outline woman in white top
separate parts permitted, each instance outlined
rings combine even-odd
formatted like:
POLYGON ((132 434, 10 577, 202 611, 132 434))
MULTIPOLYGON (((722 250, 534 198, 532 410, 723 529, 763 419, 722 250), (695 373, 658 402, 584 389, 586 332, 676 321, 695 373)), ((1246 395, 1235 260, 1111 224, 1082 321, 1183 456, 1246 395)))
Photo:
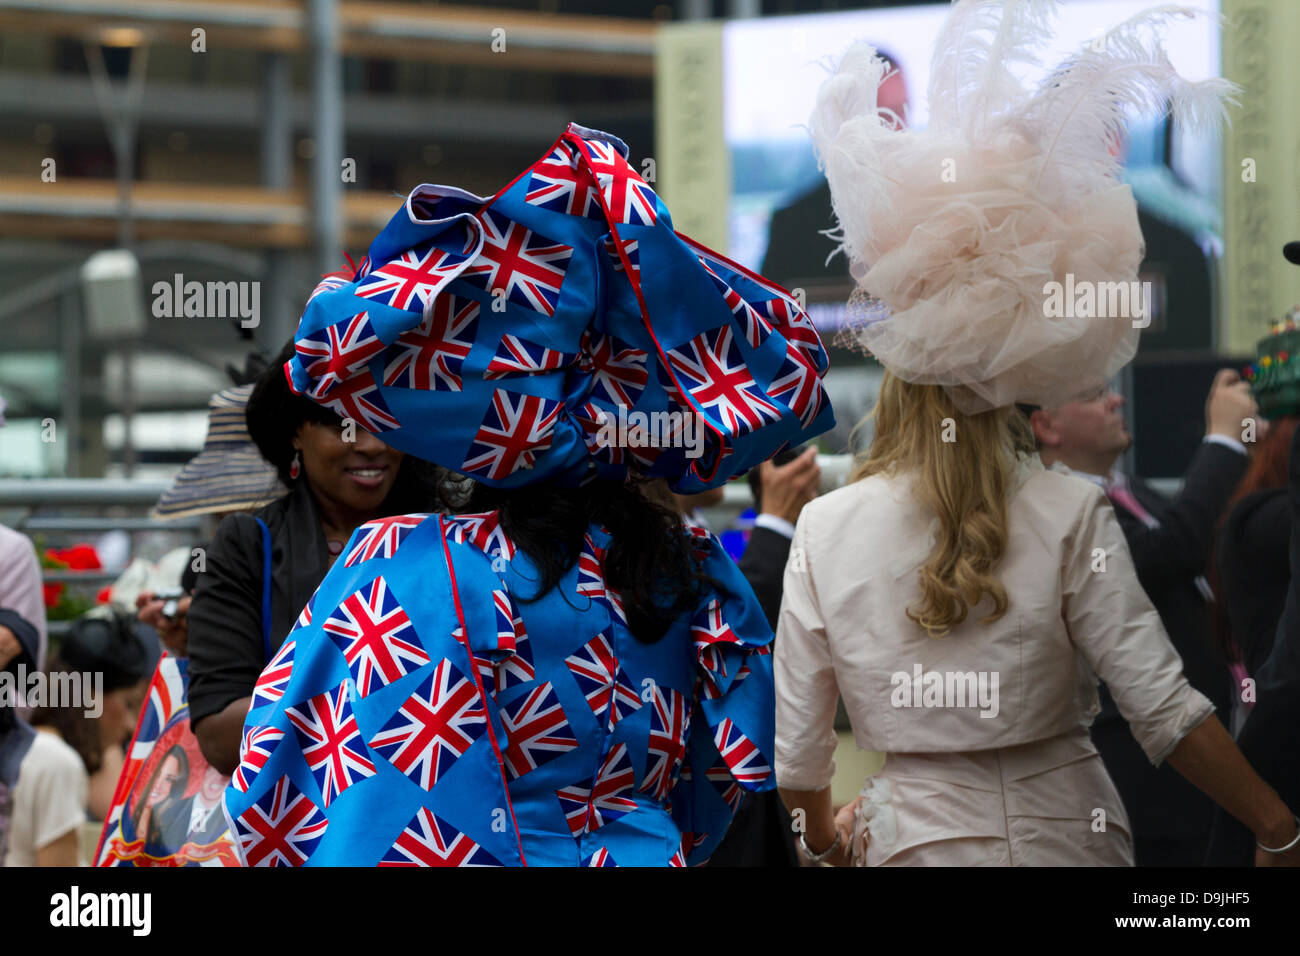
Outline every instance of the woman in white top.
POLYGON ((1257 834, 1260 862, 1300 862, 1300 823, 1246 763, 1203 697, 1189 685, 1156 612, 1138 583, 1124 537, 1099 488, 1041 468, 1015 403, 1055 407, 1101 389, 1132 357, 1151 312, 1137 279, 1144 246, 1132 193, 1120 180, 1118 142, 1129 107, 1173 101, 1184 119, 1217 115, 1231 86, 1220 80, 1184 82, 1150 33, 1174 13, 1164 8, 1131 19, 1080 50, 1030 91, 1012 64, 1036 63, 1032 49, 1050 27, 1055 0, 957 0, 935 42, 926 129, 903 129, 876 97, 888 67, 868 44, 853 45, 823 88, 810 124, 858 288, 849 304, 859 343, 887 369, 875 413, 875 440, 849 485, 804 507, 793 540, 775 646, 777 779, 788 807, 805 811, 804 852, 840 864, 1132 864, 1129 820, 1086 730, 1097 710, 1097 675, 1104 679, 1149 759, 1169 762, 1257 834), (830 794, 836 694, 842 695, 859 746, 887 754, 859 801, 833 819, 830 794))
MULTIPOLYGON (((1014 407, 966 417, 939 387, 907 384, 887 372, 876 411, 876 441, 848 485, 805 506, 796 527, 776 642, 776 773, 787 807, 805 809, 807 849, 818 854, 840 841, 830 862, 849 863, 851 846, 864 865, 1132 865, 1128 818, 1086 729, 1097 711, 1097 674, 1106 681, 1143 749, 1155 763, 1165 759, 1253 830, 1264 846, 1282 847, 1297 834, 1292 814, 1241 757, 1204 696, 1191 687, 1155 610, 1139 585, 1123 535, 1105 496, 1088 482, 1043 469, 1014 407), (857 808, 833 820, 830 794, 836 697, 842 695, 859 747, 886 753, 884 769, 869 779, 857 808), (940 421, 951 420, 957 441, 945 442, 940 421)), ((1277 860, 1300 861, 1296 850, 1277 860)))

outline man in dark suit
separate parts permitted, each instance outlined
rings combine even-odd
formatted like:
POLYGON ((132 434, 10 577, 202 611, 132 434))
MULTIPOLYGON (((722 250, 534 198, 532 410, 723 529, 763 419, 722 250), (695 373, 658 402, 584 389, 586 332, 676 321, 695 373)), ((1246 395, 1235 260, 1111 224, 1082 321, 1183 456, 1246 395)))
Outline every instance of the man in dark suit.
POLYGON ((205 845, 217 840, 228 828, 221 807, 222 796, 230 778, 210 766, 205 769, 199 790, 189 798, 178 801, 160 820, 166 846, 174 852, 186 843, 205 845))
MULTIPOLYGON (((1133 441, 1121 413, 1123 398, 1108 388, 1092 399, 1055 408, 1032 410, 1031 420, 1044 464, 1097 483, 1109 496, 1132 554, 1138 577, 1183 661, 1186 678, 1226 716, 1230 705, 1230 678, 1226 662, 1213 648, 1208 602, 1211 596, 1203 576, 1209 559, 1213 529, 1248 464, 1243 438, 1243 421, 1254 417, 1257 408, 1246 384, 1230 369, 1217 374, 1206 405, 1206 436, 1186 472, 1182 491, 1172 502, 1141 481, 1113 470, 1116 459, 1133 441)), ((1168 766, 1153 767, 1141 751, 1103 684, 1100 712, 1092 727, 1092 738, 1126 805, 1132 828, 1137 865, 1199 866, 1203 862, 1214 811, 1213 802, 1168 766)))
MULTIPOLYGON (((803 506, 817 494, 821 476, 813 446, 778 465, 777 460, 761 463, 751 487, 755 488, 755 508, 759 513, 739 567, 758 598, 771 627, 775 630, 782 597, 784 571, 789 554, 794 525, 803 506)), ((791 818, 775 790, 764 794, 745 794, 725 838, 710 859, 709 866, 745 866, 798 867, 799 861, 791 818)))
POLYGON ((771 627, 776 630, 782 595, 784 572, 789 555, 795 524, 804 505, 817 496, 822 471, 817 463, 815 447, 810 446, 790 457, 764 462, 751 472, 750 484, 754 493, 757 516, 744 553, 737 565, 757 596, 771 627))

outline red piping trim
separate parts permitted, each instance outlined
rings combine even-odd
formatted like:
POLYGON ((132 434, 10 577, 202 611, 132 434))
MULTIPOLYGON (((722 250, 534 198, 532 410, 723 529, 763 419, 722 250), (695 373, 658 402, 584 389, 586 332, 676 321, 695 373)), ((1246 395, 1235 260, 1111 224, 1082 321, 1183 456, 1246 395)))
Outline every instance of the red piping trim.
MULTIPOLYGON (((602 190, 597 190, 597 196, 611 233, 614 237, 616 250, 638 302, 645 328, 654 342, 662 365, 668 373, 680 396, 691 405, 694 411, 711 431, 716 435, 721 449, 708 476, 700 475, 695 462, 690 463, 690 471, 706 483, 714 479, 723 458, 730 454, 729 443, 725 434, 715 427, 688 389, 683 388, 651 324, 647 307, 642 293, 639 275, 632 267, 630 260, 623 248, 613 217, 602 190)), ((574 141, 582 162, 586 164, 589 175, 599 182, 582 145, 582 138, 567 131, 561 138, 568 138, 574 141)))
MULTIPOLYGON (((470 661, 470 670, 480 697, 484 704, 485 716, 487 713, 487 696, 480 678, 472 649, 469 644, 463 609, 460 601, 454 568, 446 536, 447 532, 443 516, 439 515, 438 526, 452 590, 452 595, 462 637, 461 639, 470 661)), ((524 856, 522 841, 509 792, 504 769, 505 763, 489 717, 487 721, 488 734, 497 760, 507 804, 515 831, 521 862, 524 866, 528 865, 524 856)))

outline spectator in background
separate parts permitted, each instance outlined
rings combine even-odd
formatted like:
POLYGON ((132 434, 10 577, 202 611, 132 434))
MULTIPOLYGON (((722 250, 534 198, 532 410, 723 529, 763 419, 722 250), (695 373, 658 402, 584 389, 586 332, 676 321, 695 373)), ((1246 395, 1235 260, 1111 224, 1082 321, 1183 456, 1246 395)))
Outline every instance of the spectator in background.
POLYGON ((800 451, 790 450, 750 471, 748 478, 754 497, 757 514, 745 553, 737 564, 755 592, 773 629, 777 626, 782 594, 782 582, 796 523, 803 506, 817 496, 821 475, 814 445, 800 451))
MULTIPOLYGON (((738 565, 758 599, 770 626, 775 630, 782 594, 782 583, 796 521, 804 505, 816 497, 821 475, 814 445, 802 450, 788 450, 750 470, 747 476, 758 513, 745 551, 738 565)), ((726 836, 710 859, 708 866, 743 866, 798 867, 800 863, 791 816, 777 792, 745 793, 726 836)))
MULTIPOLYGON (((36 630, 38 645, 32 659, 34 669, 43 669, 47 646, 47 628, 40 565, 34 546, 27 536, 0 524, 0 607, 15 611, 36 630)), ((5 400, 0 396, 0 428, 5 424, 5 400)))
MULTIPOLYGON (((6 700, 0 703, 0 864, 7 866, 77 866, 81 861, 80 830, 86 819, 88 777, 78 753, 55 733, 35 730, 19 716, 12 701, 6 700)), ((35 626, 11 609, 0 609, 0 670, 8 671, 11 680, 19 664, 34 670, 40 641, 35 626)))
POLYGON ((106 817, 125 758, 151 670, 149 650, 136 633, 133 620, 122 611, 107 609, 93 611, 79 619, 61 642, 57 656, 51 658, 48 670, 52 678, 59 673, 71 675, 80 683, 83 674, 102 675, 101 701, 81 707, 35 707, 29 719, 34 727, 56 734, 79 754, 89 777, 88 811, 92 819, 102 820, 106 817), (87 716, 87 710, 100 712, 98 716, 87 716))
MULTIPOLYGON (((1285 603, 1271 651, 1256 675, 1256 702, 1238 736, 1238 747, 1265 782, 1275 788, 1280 798, 1294 808, 1300 801, 1300 429, 1295 429, 1290 445, 1287 499, 1290 531, 1289 552, 1290 573, 1285 603)), ((1220 812, 1216 814, 1206 863, 1211 866, 1248 866, 1254 849, 1250 831, 1229 815, 1220 812)))
POLYGON ((1215 623, 1221 650, 1240 670, 1234 673, 1234 687, 1240 688, 1243 678, 1257 674, 1271 651, 1290 580, 1288 552, 1291 528, 1291 512, 1287 493, 1288 455, 1300 416, 1286 415, 1271 422, 1256 447, 1250 467, 1235 491, 1221 524, 1211 580, 1216 594, 1215 623))
MULTIPOLYGON (((1044 465, 1098 485, 1110 499, 1133 558, 1136 573, 1179 654, 1187 680, 1224 714, 1230 709, 1230 679, 1226 661, 1213 646, 1208 602, 1212 596, 1204 576, 1209 562, 1213 530, 1249 462, 1241 440, 1243 425, 1257 410, 1247 384, 1229 369, 1216 374, 1206 405, 1206 437, 1186 471, 1182 492, 1171 502, 1142 481, 1129 478, 1114 468, 1117 458, 1133 442, 1122 415, 1123 397, 1106 387, 1091 399, 1054 408, 1030 410, 1030 420, 1044 465)), ((1133 828, 1136 865, 1198 866, 1203 859, 1214 808, 1211 800, 1169 766, 1154 767, 1136 742, 1103 683, 1100 712, 1092 725, 1092 738, 1125 803, 1133 828)))
MULTIPOLYGON (((209 400, 209 420, 204 445, 199 454, 187 462, 154 507, 152 517, 163 520, 211 515, 217 523, 228 514, 256 510, 286 493, 271 465, 262 458, 248 433, 244 414, 254 383, 250 382, 214 393, 209 400)), ((179 581, 168 582, 170 586, 180 585, 182 595, 167 601, 155 589, 145 588, 135 599, 139 620, 157 629, 162 643, 175 656, 187 656, 187 613, 197 579, 195 552, 206 554, 206 539, 193 549, 185 548, 180 559, 183 568, 179 581)), ((248 369, 265 366, 250 359, 248 369)))
POLYGON ((295 353, 290 342, 259 378, 247 400, 245 418, 249 435, 289 491, 253 515, 235 512, 221 522, 206 554, 206 568, 199 573, 188 615, 189 697, 191 723, 205 759, 222 773, 229 774, 237 765, 243 723, 258 676, 282 642, 353 531, 364 522, 389 515, 435 511, 436 500, 433 466, 395 450, 359 427, 347 428, 337 413, 289 390, 282 367, 295 353), (265 548, 270 547, 270 615, 263 617, 265 548))

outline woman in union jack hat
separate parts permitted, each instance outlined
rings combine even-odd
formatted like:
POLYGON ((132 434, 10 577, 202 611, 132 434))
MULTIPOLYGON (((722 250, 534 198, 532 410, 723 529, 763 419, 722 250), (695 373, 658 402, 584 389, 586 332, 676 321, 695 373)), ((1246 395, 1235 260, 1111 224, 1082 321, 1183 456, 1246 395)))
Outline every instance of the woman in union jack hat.
POLYGON ((704 491, 835 424, 822 383, 828 361, 815 329, 791 294, 674 231, 668 210, 627 161, 627 147, 614 136, 570 124, 544 156, 491 198, 428 184, 415 189, 352 274, 325 279, 310 299, 284 372, 292 388, 401 450, 472 479, 447 487, 448 514, 393 516, 359 527, 258 683, 225 807, 246 865, 694 865, 709 858, 744 792, 774 788, 772 633, 753 593, 714 535, 687 525, 664 502, 666 492, 704 491))

